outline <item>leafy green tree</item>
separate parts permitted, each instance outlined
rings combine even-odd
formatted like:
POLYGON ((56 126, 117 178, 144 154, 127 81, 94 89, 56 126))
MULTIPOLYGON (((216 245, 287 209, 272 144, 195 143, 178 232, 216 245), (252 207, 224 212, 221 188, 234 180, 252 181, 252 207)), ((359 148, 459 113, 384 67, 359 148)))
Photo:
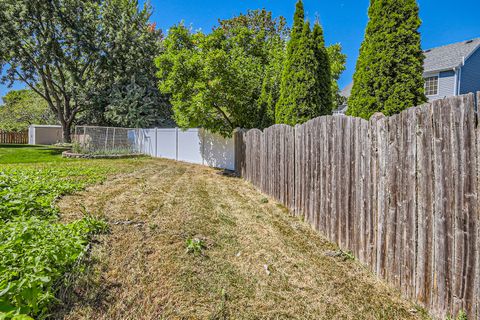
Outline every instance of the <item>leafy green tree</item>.
POLYGON ((31 1, 25 0, 1 0, 0 5, 0 69, 6 72, 2 78, 2 82, 11 84, 15 81, 23 82, 46 101, 52 112, 56 114, 63 128, 63 137, 65 141, 70 141, 70 135, 71 127, 76 116, 82 109, 82 94, 81 90, 94 75, 95 67, 100 55, 93 40, 97 35, 97 27, 99 23, 99 1, 72 0, 31 1))
POLYGON ((286 31, 284 18, 273 19, 270 12, 263 10, 255 10, 231 19, 219 21, 219 26, 214 28, 211 33, 207 35, 201 32, 193 33, 181 24, 171 28, 168 35, 163 42, 163 52, 155 61, 158 69, 159 87, 162 93, 170 95, 174 113, 174 119, 181 128, 202 127, 226 136, 230 136, 236 127, 252 128, 269 126, 274 123, 272 108, 275 104, 278 96, 278 81, 282 57, 281 52, 285 45, 286 31))
POLYGON ((3 99, 3 105, 0 105, 0 130, 13 131, 19 131, 26 130, 30 125, 35 124, 46 125, 53 124, 57 124, 56 116, 52 112, 48 106, 47 102, 34 92, 31 90, 23 89, 25 90, 15 90, 9 91, 3 99))
POLYGON ((382 112, 388 116, 399 112, 407 108, 418 105, 426 101, 424 90, 424 81, 422 77, 424 56, 421 49, 419 29, 421 22, 419 18, 419 10, 416 0, 376 0, 370 2, 369 15, 369 20, 357 63, 351 97, 348 102, 349 107, 347 112, 349 115, 362 117, 367 119, 376 112, 382 112))
POLYGON ((336 43, 326 48, 329 59, 331 71, 331 77, 332 81, 331 85, 332 99, 332 109, 334 110, 338 109, 341 105, 345 103, 346 101, 344 97, 340 95, 340 89, 338 83, 338 81, 341 75, 346 68, 346 60, 347 56, 342 52, 342 47, 340 43, 336 43))
POLYGON ((103 113, 110 103, 110 91, 120 84, 128 85, 132 76, 136 76, 137 83, 153 83, 154 70, 151 61, 159 51, 160 33, 147 22, 151 11, 149 5, 139 10, 137 0, 58 0, 40 1, 18 0, 1 0, 0 5, 0 70, 5 72, 1 82, 9 84, 20 80, 44 99, 63 127, 63 137, 66 142, 71 141, 71 128, 80 114, 84 113, 84 122, 96 120, 103 121, 103 113))
POLYGON ((331 81, 329 63, 324 44, 323 33, 319 25, 315 26, 313 34, 309 23, 304 21, 304 15, 303 2, 299 0, 296 5, 296 9, 294 17, 294 23, 287 49, 280 90, 280 97, 276 107, 276 122, 288 124, 292 125, 305 122, 315 117, 326 114, 331 113, 332 104, 331 101, 331 81))

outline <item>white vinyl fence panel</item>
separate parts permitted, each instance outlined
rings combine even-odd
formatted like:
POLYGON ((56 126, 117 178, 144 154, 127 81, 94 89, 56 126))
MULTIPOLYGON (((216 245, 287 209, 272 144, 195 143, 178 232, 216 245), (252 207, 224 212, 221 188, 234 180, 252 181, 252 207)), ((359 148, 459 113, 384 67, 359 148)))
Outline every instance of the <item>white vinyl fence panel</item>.
POLYGON ((203 132, 198 129, 189 129, 185 131, 177 131, 178 137, 178 141, 177 145, 178 151, 177 156, 177 160, 191 163, 204 164, 203 147, 203 132))
POLYGON ((177 160, 177 141, 176 143, 178 129, 173 128, 171 129, 156 129, 156 152, 155 156, 165 158, 177 160))
POLYGON ((224 138, 217 134, 213 134, 207 131, 204 131, 203 142, 203 154, 204 164, 212 167, 221 168, 225 168, 231 170, 235 170, 235 147, 233 138, 224 138))
POLYGON ((203 129, 189 129, 184 131, 177 128, 169 128, 167 129, 141 129, 140 132, 141 137, 137 140, 142 141, 142 145, 139 147, 142 152, 153 157, 158 157, 165 158, 192 163, 207 165, 213 167, 234 170, 234 143, 233 138, 224 138, 218 134, 214 134, 203 129))

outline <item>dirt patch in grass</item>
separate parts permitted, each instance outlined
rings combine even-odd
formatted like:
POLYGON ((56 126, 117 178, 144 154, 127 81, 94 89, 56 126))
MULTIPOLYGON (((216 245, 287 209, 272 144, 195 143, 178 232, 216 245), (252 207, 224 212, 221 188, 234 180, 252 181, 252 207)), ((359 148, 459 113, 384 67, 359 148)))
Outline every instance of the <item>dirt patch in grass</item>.
POLYGON ((305 223, 291 216, 288 211, 258 192, 249 184, 240 179, 222 176, 215 169, 163 160, 150 160, 141 168, 132 173, 124 174, 76 195, 64 198, 59 204, 65 221, 81 216, 81 207, 94 214, 104 217, 111 225, 111 233, 100 238, 92 247, 90 267, 62 296, 66 302, 53 313, 53 318, 70 319, 374 319, 416 319, 426 317, 416 306, 400 298, 397 292, 379 280, 356 261, 334 254, 339 249, 313 230, 305 223), (187 240, 202 244, 198 250, 187 250, 187 240))

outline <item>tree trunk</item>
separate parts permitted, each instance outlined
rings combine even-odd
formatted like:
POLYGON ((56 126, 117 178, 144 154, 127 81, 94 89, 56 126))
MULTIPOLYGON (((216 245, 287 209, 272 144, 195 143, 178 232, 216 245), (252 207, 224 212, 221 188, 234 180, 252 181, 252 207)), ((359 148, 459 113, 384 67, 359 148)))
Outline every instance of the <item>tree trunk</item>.
POLYGON ((62 122, 63 139, 63 143, 71 143, 71 123, 67 122, 62 122))

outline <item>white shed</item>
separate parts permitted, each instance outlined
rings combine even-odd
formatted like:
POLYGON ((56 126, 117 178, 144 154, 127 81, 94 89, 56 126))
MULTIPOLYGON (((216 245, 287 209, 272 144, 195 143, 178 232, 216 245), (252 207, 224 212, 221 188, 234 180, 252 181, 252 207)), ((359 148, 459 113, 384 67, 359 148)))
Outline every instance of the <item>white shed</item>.
POLYGON ((57 143, 62 142, 62 127, 58 125, 31 125, 29 128, 29 145, 52 145, 57 143))

